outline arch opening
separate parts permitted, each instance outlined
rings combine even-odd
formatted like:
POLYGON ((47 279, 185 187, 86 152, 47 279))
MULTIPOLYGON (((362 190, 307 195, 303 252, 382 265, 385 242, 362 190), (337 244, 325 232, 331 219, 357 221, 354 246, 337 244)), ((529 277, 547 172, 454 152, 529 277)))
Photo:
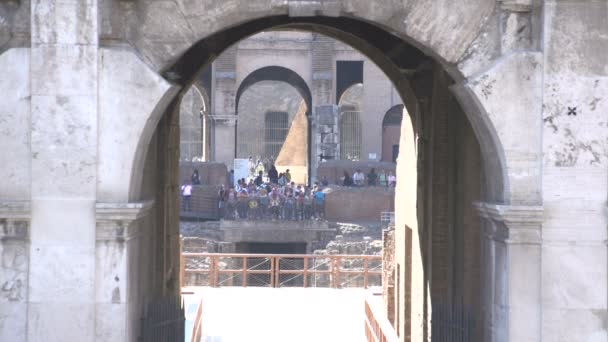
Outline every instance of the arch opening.
MULTIPOLYGON (((409 180, 398 184, 409 185, 398 189, 405 197, 396 203, 404 206, 406 215, 396 221, 399 226, 394 238, 399 241, 411 241, 410 259, 403 256, 393 275, 398 287, 412 296, 412 302, 394 297, 400 312, 394 312, 391 318, 401 335, 414 339, 430 335, 432 327, 426 325, 433 310, 448 307, 467 307, 479 318, 482 303, 475 299, 475 291, 480 291, 481 281, 479 273, 466 275, 469 270, 479 269, 480 256, 470 254, 466 247, 476 244, 475 230, 478 226, 473 209, 462 205, 486 197, 502 199, 507 193, 500 145, 485 121, 470 118, 484 115, 481 108, 462 108, 450 90, 454 82, 445 69, 415 48, 378 27, 352 19, 315 17, 307 18, 270 17, 248 22, 213 35, 200 41, 163 73, 167 78, 188 87, 202 68, 210 63, 217 54, 251 33, 271 28, 296 29, 318 32, 348 43, 369 57, 393 82, 404 103, 401 107, 395 105, 384 117, 382 129, 394 126, 414 118, 410 124, 401 124, 400 141, 409 145, 398 157, 400 164, 408 170, 400 173, 409 180), (475 179, 497 177, 501 183, 492 189, 475 183, 475 179), (488 154, 496 154, 499 158, 488 158, 488 154), (408 112, 407 120, 403 120, 404 110, 408 112), (499 162, 483 164, 488 159, 499 162), (451 254, 445 255, 441 250, 449 250, 451 254), (480 146, 481 138, 486 144, 480 146)), ((242 84, 245 90, 237 91, 236 109, 245 91, 260 81, 253 77, 242 84)), ((307 115, 315 116, 310 92, 304 95, 311 99, 307 104, 307 115)), ((170 128, 160 125, 157 131, 158 135, 169 134, 170 128)))

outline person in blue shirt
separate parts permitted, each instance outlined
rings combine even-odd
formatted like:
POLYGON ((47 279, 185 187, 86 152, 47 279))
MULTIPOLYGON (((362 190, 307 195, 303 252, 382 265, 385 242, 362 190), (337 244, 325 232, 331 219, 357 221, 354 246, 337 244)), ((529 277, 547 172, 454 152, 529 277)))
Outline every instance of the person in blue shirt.
POLYGON ((325 216, 325 194, 322 189, 323 188, 316 188, 318 189, 314 192, 314 196, 315 216, 319 219, 323 219, 325 216))

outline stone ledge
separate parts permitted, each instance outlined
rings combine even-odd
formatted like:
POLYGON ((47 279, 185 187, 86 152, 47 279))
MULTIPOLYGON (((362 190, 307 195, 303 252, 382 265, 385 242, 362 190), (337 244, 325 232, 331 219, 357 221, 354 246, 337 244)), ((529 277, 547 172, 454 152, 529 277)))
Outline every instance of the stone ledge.
POLYGON ((154 200, 147 200, 149 201, 121 203, 96 203, 96 218, 99 220, 136 220, 147 215, 149 211, 154 207, 154 200))
POLYGON ((137 220, 147 216, 154 206, 154 201, 150 200, 149 201, 122 203, 96 203, 96 240, 109 241, 118 241, 120 242, 129 240, 139 235, 141 231, 139 225, 133 224, 137 220))
POLYGON ((541 206, 515 206, 478 202, 472 203, 479 213, 480 217, 488 220, 492 222, 492 226, 486 230, 488 237, 500 241, 507 243, 532 244, 540 244, 542 240, 541 230, 544 219, 544 208, 541 206))
POLYGON ((0 201, 0 219, 16 219, 29 220, 31 215, 31 206, 30 201, 0 201))

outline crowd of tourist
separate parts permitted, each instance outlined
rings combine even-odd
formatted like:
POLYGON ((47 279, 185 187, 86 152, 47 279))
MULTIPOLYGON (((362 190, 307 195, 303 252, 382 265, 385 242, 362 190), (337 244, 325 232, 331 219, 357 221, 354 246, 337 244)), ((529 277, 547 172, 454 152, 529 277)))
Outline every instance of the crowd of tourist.
POLYGON ((266 175, 260 170, 255 178, 237 180, 236 185, 225 188, 223 184, 218 191, 218 205, 221 218, 232 220, 287 220, 298 221, 316 219, 323 219, 325 215, 325 193, 322 186, 317 183, 312 187, 301 185, 297 185, 291 181, 291 175, 289 171, 279 174, 273 164, 266 175))
MULTIPOLYGON (((324 188, 329 185, 328 177, 323 177, 311 187, 307 185, 297 185, 292 180, 289 168, 283 173, 279 173, 272 160, 255 162, 250 158, 249 177, 235 180, 233 171, 230 172, 230 182, 228 186, 220 185, 217 194, 217 199, 220 218, 231 220, 291 220, 296 221, 325 219, 325 195, 324 188)), ((358 187, 371 186, 396 187, 396 177, 392 171, 386 172, 382 169, 377 173, 373 167, 366 175, 359 169, 351 176, 346 170, 336 183, 346 186, 358 187)), ((200 178, 198 170, 194 170, 190 180, 185 181, 181 188, 182 194, 182 207, 186 212, 191 210, 192 185, 200 184, 200 178)))

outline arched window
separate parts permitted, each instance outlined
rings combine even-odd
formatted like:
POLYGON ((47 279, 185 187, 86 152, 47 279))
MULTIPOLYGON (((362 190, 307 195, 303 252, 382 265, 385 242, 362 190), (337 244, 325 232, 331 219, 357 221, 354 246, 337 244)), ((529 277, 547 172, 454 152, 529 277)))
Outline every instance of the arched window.
POLYGON ((185 161, 203 161, 205 158, 205 141, 208 134, 205 134, 205 116, 208 107, 203 94, 197 87, 192 86, 183 97, 180 104, 180 160, 185 161))
POLYGON ((287 112, 269 111, 265 113, 264 126, 264 146, 265 156, 275 158, 277 157, 285 141, 289 128, 289 118, 287 112))
POLYGON ((360 113, 359 111, 344 111, 341 113, 340 124, 340 159, 345 160, 361 160, 361 141, 362 139, 360 113))
POLYGON ((393 107, 387 111, 383 119, 382 128, 382 161, 391 162, 396 162, 399 152, 400 132, 404 109, 404 104, 393 106, 393 107))
POLYGON ((363 94, 363 84, 359 83, 353 85, 346 90, 342 95, 339 102, 340 112, 340 160, 361 160, 362 140, 361 113, 363 94))

